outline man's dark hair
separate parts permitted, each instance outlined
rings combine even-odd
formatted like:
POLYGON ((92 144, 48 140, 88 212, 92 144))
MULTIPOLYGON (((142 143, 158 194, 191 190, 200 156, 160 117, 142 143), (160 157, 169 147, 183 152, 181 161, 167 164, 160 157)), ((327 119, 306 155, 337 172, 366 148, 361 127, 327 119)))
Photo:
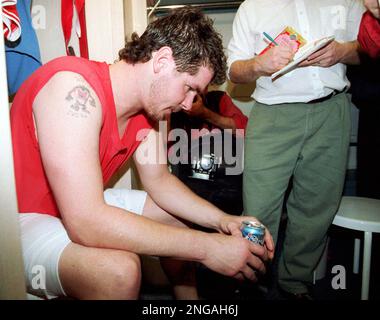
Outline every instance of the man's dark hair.
POLYGON ((165 46, 169 46, 172 50, 178 72, 187 72, 192 75, 196 74, 201 66, 206 66, 214 71, 214 76, 211 83, 218 84, 222 84, 226 78, 226 58, 223 50, 223 46, 221 36, 214 29, 212 20, 198 9, 187 6, 183 8, 175 10, 169 15, 160 18, 149 24, 146 30, 140 37, 135 33, 132 34, 132 38, 119 53, 119 58, 131 64, 142 63, 146 62, 150 60, 153 52, 165 46))

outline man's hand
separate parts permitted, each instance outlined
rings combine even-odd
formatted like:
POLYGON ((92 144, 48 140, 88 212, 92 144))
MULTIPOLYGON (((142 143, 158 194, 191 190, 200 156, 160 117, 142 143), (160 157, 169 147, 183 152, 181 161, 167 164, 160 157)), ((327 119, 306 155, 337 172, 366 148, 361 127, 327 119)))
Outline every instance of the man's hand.
POLYGON ((364 3, 364 4, 368 10, 372 13, 375 18, 380 19, 380 8, 379 1, 377 0, 365 0, 364 3))
POLYGON ((299 64, 299 67, 304 67, 313 66, 324 67, 326 68, 334 65, 340 62, 343 56, 344 50, 344 44, 340 43, 336 41, 334 41, 329 44, 316 52, 309 56, 306 60, 299 64))
POLYGON ((231 80, 236 83, 250 83, 255 81, 263 76, 269 76, 281 69, 285 66, 292 60, 294 56, 294 52, 290 45, 280 45, 273 47, 263 54, 259 55, 247 60, 238 60, 234 62, 231 66, 229 75, 231 80))
MULTIPOLYGON (((220 231, 225 234, 229 234, 241 238, 242 234, 240 229, 242 221, 251 221, 260 223, 260 221, 255 218, 251 216, 235 216, 226 214, 221 220, 220 225, 220 231)), ((266 227, 265 229, 264 242, 264 246, 267 251, 268 258, 271 260, 274 256, 274 250, 275 248, 273 239, 268 229, 266 227)))
POLYGON ((263 274, 265 271, 264 261, 268 260, 267 250, 262 246, 253 243, 241 237, 230 236, 216 233, 211 234, 208 234, 209 238, 207 242, 206 256, 202 263, 212 270, 227 276, 234 277, 241 280, 246 279, 253 281, 257 281, 257 273, 263 274))
POLYGON ((281 45, 273 47, 264 54, 256 57, 255 59, 258 65, 258 69, 261 75, 268 76, 281 69, 289 63, 293 58, 294 54, 293 50, 290 46, 284 45, 281 45))
POLYGON ((338 63, 351 64, 360 64, 360 59, 358 53, 358 48, 359 46, 357 41, 346 42, 342 43, 334 41, 329 44, 316 52, 309 56, 306 60, 299 64, 299 67, 317 66, 327 68, 332 66, 338 63))

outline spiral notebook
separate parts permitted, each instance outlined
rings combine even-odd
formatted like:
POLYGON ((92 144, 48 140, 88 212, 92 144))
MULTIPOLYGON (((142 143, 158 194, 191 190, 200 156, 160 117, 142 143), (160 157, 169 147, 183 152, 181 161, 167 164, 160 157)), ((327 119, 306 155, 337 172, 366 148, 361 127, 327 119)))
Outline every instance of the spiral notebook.
POLYGON ((296 68, 298 64, 307 59, 310 55, 326 46, 333 41, 334 41, 335 37, 333 36, 329 36, 311 42, 306 44, 302 47, 296 52, 292 61, 280 70, 276 72, 271 75, 271 79, 274 80, 279 77, 291 71, 296 68))

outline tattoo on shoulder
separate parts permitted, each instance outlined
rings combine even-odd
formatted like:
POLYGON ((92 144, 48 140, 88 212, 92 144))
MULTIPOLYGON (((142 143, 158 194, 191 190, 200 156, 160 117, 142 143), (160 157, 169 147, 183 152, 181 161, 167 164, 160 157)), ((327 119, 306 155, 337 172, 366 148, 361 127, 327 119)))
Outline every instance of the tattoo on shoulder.
POLYGON ((95 100, 92 96, 91 93, 87 87, 83 85, 78 85, 68 92, 66 99, 70 104, 70 109, 68 114, 78 118, 78 117, 85 118, 90 114, 91 107, 96 108, 95 100))

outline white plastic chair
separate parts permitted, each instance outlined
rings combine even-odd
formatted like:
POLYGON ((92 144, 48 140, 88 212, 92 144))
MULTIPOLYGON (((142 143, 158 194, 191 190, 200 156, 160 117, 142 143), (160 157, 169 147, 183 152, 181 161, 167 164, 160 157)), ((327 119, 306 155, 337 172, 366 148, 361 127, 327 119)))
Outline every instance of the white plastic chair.
MULTIPOLYGON (((343 196, 341 202, 339 209, 333 221, 334 225, 353 230, 364 231, 364 247, 362 269, 362 276, 361 299, 364 300, 368 300, 371 260, 372 238, 372 232, 380 233, 380 200, 360 197, 355 197, 343 196)), ((358 274, 360 251, 360 240, 355 238, 354 259, 354 272, 358 274)))

